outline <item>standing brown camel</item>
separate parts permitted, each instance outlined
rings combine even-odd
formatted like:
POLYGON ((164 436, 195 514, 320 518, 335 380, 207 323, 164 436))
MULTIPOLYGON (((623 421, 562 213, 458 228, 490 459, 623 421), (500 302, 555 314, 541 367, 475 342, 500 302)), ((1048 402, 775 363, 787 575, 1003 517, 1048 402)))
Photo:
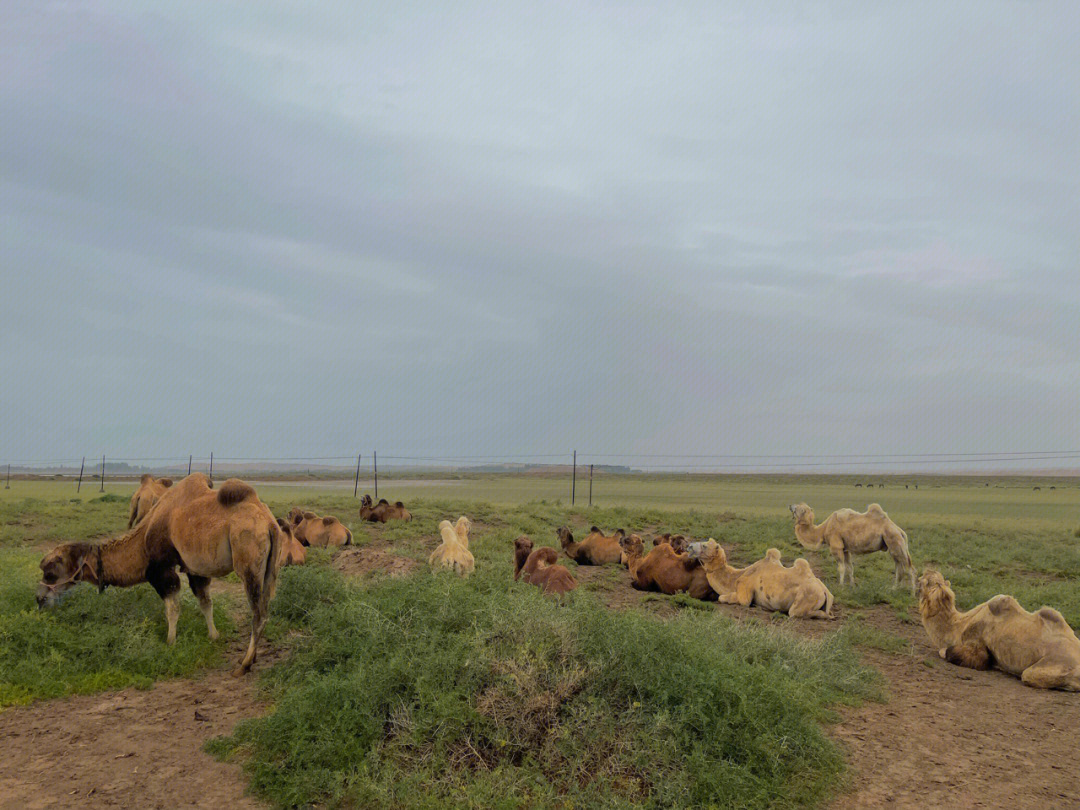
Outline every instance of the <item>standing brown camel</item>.
POLYGON ((172 479, 168 478, 155 479, 149 474, 145 474, 141 477, 139 486, 132 496, 130 506, 128 529, 132 528, 145 517, 160 498, 173 483, 172 479))
POLYGON ((544 547, 533 550, 533 542, 526 536, 521 536, 515 540, 515 580, 521 579, 540 588, 545 595, 560 595, 576 588, 577 582, 565 566, 557 564, 559 554, 554 548, 544 547))
POLYGON ((213 490, 206 476, 195 472, 167 491, 161 498, 149 517, 122 536, 98 545, 78 542, 62 544, 44 557, 40 564, 43 574, 37 595, 38 607, 55 605, 61 594, 79 582, 88 582, 103 590, 108 586, 127 587, 148 581, 164 601, 168 628, 167 643, 174 644, 180 606, 178 569, 185 574, 203 613, 211 640, 217 638, 209 587, 211 579, 236 571, 243 585, 253 614, 249 647, 234 675, 242 675, 251 669, 275 589, 283 530, 268 508, 260 501, 252 487, 237 479, 228 479, 219 490, 213 490))
POLYGON ((407 522, 412 520, 412 515, 400 500, 391 505, 386 499, 381 499, 377 504, 373 505, 371 496, 366 494, 362 497, 359 513, 361 519, 371 522, 385 523, 390 520, 399 519, 407 522))

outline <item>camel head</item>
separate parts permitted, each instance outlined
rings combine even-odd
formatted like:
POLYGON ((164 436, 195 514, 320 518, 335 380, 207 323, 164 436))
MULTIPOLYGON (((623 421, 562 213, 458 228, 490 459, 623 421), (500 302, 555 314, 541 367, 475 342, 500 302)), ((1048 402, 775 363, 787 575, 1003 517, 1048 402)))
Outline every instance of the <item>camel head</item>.
POLYGON ((725 550, 711 537, 708 541, 690 543, 686 550, 690 559, 698 562, 705 568, 722 568, 727 563, 725 550))
POLYGON ((556 534, 561 546, 564 550, 568 549, 569 545, 574 542, 573 535, 567 526, 563 526, 556 530, 556 534))
POLYGON ((925 616, 931 616, 941 612, 952 612, 955 608, 955 595, 951 588, 951 583, 943 577, 941 573, 935 569, 927 567, 918 581, 917 590, 920 613, 925 616))
POLYGON ((813 524, 814 520, 814 512, 806 503, 790 504, 789 509, 796 524, 813 524))
POLYGON ((631 559, 635 557, 639 557, 643 555, 644 544, 642 538, 637 534, 623 535, 619 540, 619 543, 622 551, 620 561, 623 566, 628 566, 631 559))
POLYGON ((522 535, 517 538, 514 543, 514 552, 515 566, 514 579, 518 580, 522 568, 527 560, 533 549, 533 543, 529 537, 522 535))
POLYGON ((96 583, 97 578, 93 560, 92 547, 86 543, 65 543, 46 554, 39 564, 43 574, 36 593, 36 601, 39 609, 51 607, 57 604, 65 593, 84 579, 96 583))
POLYGON ((289 511, 288 516, 289 521, 293 526, 298 525, 304 520, 304 515, 303 510, 299 507, 294 507, 289 511))
POLYGON ((454 526, 454 530, 461 544, 468 549, 469 539, 469 535, 471 528, 471 521, 465 516, 459 516, 454 526))

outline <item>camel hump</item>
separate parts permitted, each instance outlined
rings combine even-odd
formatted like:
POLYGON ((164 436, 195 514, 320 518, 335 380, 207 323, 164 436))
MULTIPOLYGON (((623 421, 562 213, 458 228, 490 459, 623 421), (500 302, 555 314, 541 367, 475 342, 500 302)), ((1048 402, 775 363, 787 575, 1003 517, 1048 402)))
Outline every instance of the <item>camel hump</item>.
POLYGON ((326 526, 330 526, 336 523, 337 519, 333 517, 328 516, 322 518, 322 523, 326 526))
POLYGON ((173 480, 170 478, 161 478, 157 480, 161 485, 167 488, 173 486, 173 480))
POLYGON ((1015 598, 1010 595, 1001 594, 994 597, 988 601, 987 607, 992 615, 999 616, 1014 611, 1021 607, 1015 598))
POLYGON ((140 484, 146 484, 152 481, 153 479, 152 475, 148 473, 144 473, 140 479, 140 484))
POLYGON ((775 548, 770 548, 765 555, 766 559, 774 561, 779 562, 781 558, 781 554, 779 550, 775 548))
POLYGON ((883 518, 887 516, 880 504, 874 503, 870 503, 867 508, 866 513, 868 516, 881 517, 883 518))
POLYGON ((1053 608, 1044 606, 1037 611, 1037 615, 1049 623, 1057 625, 1061 627, 1069 627, 1061 613, 1053 608))
POLYGON ((228 507, 240 503, 249 498, 256 495, 255 490, 249 485, 238 479, 229 479, 222 486, 218 492, 217 497, 219 504, 224 507, 228 507))
POLYGON ((397 501, 396 503, 395 501, 395 506, 399 508, 404 508, 404 505, 402 501, 397 501))
POLYGON ((797 558, 794 563, 794 568, 801 572, 806 571, 804 572, 812 573, 810 566, 806 559, 802 558, 797 558))
POLYGON ((599 533, 602 531, 595 525, 590 528, 590 533, 599 533))
POLYGON ((615 530, 614 535, 615 536, 617 537, 626 536, 626 533, 624 529, 620 528, 615 530))

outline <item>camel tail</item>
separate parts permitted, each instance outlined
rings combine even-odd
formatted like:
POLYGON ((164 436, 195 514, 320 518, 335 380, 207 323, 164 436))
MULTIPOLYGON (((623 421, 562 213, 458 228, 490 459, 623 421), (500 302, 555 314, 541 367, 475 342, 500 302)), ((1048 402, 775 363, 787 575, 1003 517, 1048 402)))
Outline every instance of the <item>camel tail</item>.
POLYGON ((824 610, 827 614, 832 615, 832 611, 834 600, 833 594, 826 586, 825 591, 826 597, 824 610))
POLYGON ((263 576, 263 581, 259 596, 260 605, 263 617, 267 615, 269 603, 275 593, 278 568, 277 562, 280 554, 282 532, 277 525, 271 524, 269 532, 270 547, 263 576))
POLYGON ((352 545, 353 536, 350 530, 346 527, 346 539, 344 545, 349 546, 347 545, 352 545))

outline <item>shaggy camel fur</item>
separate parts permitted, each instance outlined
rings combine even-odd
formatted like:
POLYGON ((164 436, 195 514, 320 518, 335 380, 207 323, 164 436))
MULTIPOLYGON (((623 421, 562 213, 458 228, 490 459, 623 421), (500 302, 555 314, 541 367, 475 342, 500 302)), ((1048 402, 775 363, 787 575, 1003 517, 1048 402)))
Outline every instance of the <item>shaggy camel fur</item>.
POLYGON ((334 516, 321 517, 309 511, 302 510, 298 507, 294 507, 289 513, 289 520, 293 528, 293 534, 303 545, 321 548, 345 546, 352 544, 352 533, 334 516))
POLYGON ((145 517, 160 498, 173 483, 172 478, 163 478, 155 479, 149 474, 144 474, 140 480, 140 484, 132 496, 130 506, 128 529, 132 528, 145 517))
POLYGON ((579 543, 574 541, 573 536, 568 527, 562 526, 555 532, 566 555, 580 565, 599 565, 622 562, 622 550, 620 542, 625 536, 625 532, 620 528, 611 536, 605 536, 595 525, 591 528, 589 534, 579 543))
POLYGON ((653 590, 668 594, 687 593, 693 598, 710 602, 717 598, 717 594, 710 585, 706 573, 696 560, 691 560, 688 555, 676 553, 669 544, 663 543, 654 547, 647 555, 643 556, 643 541, 639 535, 633 534, 623 539, 622 545, 625 552, 625 560, 631 576, 631 586, 638 590, 653 590))
POLYGON ((719 602, 727 604, 756 605, 767 610, 783 611, 793 618, 832 619, 833 596, 824 584, 814 575, 805 559, 799 558, 790 569, 782 565, 779 549, 769 549, 763 559, 742 570, 728 566, 724 549, 712 538, 706 542, 690 544, 689 558, 698 560, 706 573, 711 587, 719 593, 719 602))
POLYGON ((937 570, 927 569, 919 580, 919 609, 924 628, 942 658, 960 666, 976 669, 997 668, 1021 679, 1024 684, 1037 688, 1080 691, 1080 640, 1058 611, 1045 606, 1034 613, 1027 612, 1011 595, 998 595, 966 612, 957 612, 951 584, 937 570))
POLYGON ((168 627, 167 644, 174 644, 180 605, 180 581, 176 568, 186 575, 204 616, 211 639, 217 638, 209 587, 211 578, 224 577, 235 570, 242 582, 252 611, 252 629, 247 651, 234 675, 247 673, 256 659, 257 644, 267 619, 269 603, 275 592, 282 533, 277 521, 248 484, 230 478, 215 492, 204 475, 196 472, 164 493, 148 518, 122 536, 98 545, 83 543, 65 543, 48 553, 40 564, 43 574, 37 596, 39 608, 55 604, 62 593, 82 580, 95 585, 101 590, 110 585, 124 587, 148 581, 164 600, 168 627))
POLYGON ((665 533, 654 538, 654 546, 665 544, 669 544, 676 553, 687 553, 689 542, 685 536, 680 534, 665 533))
POLYGON ((389 520, 398 519, 411 522, 412 516, 400 500, 391 505, 386 499, 380 499, 378 504, 373 505, 371 496, 366 494, 362 497, 359 513, 361 519, 371 522, 387 523, 389 520))
POLYGON ((806 503, 789 506, 794 521, 796 538, 803 547, 814 550, 826 543, 837 562, 840 585, 846 580, 854 587, 852 556, 886 549, 895 561, 894 587, 901 585, 905 573, 910 581, 911 592, 915 593, 915 572, 908 549, 908 539, 906 533, 890 519, 878 504, 870 504, 863 514, 850 509, 840 509, 833 513, 820 525, 814 525, 814 513, 806 503))
POLYGON ((282 539, 278 561, 279 568, 291 565, 303 565, 306 561, 306 547, 293 535, 291 524, 281 519, 276 519, 282 534, 282 539))
POLYGON ((560 595, 577 588, 577 582, 567 568, 558 564, 558 552, 554 548, 544 547, 533 550, 533 541, 525 535, 515 539, 515 580, 521 579, 525 582, 539 587, 544 595, 560 595))
POLYGON ((439 525, 442 542, 429 557, 429 565, 434 569, 442 568, 453 570, 461 576, 466 576, 474 570, 475 565, 473 556, 468 548, 471 523, 467 517, 461 515, 455 525, 444 519, 439 525))

